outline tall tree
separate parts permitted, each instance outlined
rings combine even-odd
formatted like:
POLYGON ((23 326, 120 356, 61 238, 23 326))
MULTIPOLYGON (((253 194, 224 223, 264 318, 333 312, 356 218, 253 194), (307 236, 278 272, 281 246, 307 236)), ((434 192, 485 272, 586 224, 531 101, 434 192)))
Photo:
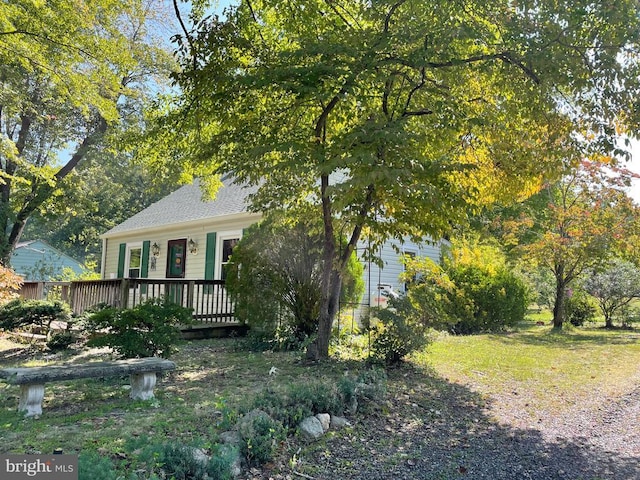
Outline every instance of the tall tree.
POLYGON ((91 151, 109 146, 108 137, 118 132, 123 116, 132 117, 133 124, 146 88, 152 83, 154 74, 167 71, 171 58, 150 35, 149 25, 156 20, 156 2, 144 0, 83 0, 77 1, 59 0, 40 2, 19 0, 0 3, 0 203, 0 263, 8 265, 11 252, 21 235, 28 218, 57 194, 58 201, 64 202, 64 180, 91 151))
POLYGON ((97 152, 85 159, 54 194, 52 200, 36 211, 29 220, 24 231, 24 237, 30 239, 42 239, 87 265, 99 265, 102 246, 100 235, 166 195, 177 187, 175 180, 157 178, 156 173, 136 164, 126 153, 104 152, 97 152))
POLYGON ((551 182, 543 188, 541 192, 515 207, 504 210, 493 218, 493 230, 507 246, 516 247, 514 251, 525 259, 529 266, 542 267, 552 274, 555 285, 553 297, 553 327, 559 329, 563 327, 566 295, 570 286, 584 273, 607 263, 614 256, 629 251, 630 233, 637 230, 640 219, 640 209, 624 191, 630 174, 625 169, 609 168, 605 165, 584 161, 579 169, 555 182, 551 182))
POLYGON ((584 283, 585 290, 596 299, 605 320, 605 328, 614 328, 613 321, 615 316, 622 316, 623 324, 625 323, 624 314, 626 309, 633 300, 640 297, 640 270, 637 266, 630 262, 615 258, 610 261, 603 270, 590 272, 584 283))
POLYGON ((637 44, 639 31, 638 3, 628 0, 611 2, 539 0, 509 1, 442 0, 429 2, 414 0, 345 1, 309 0, 245 0, 225 12, 225 17, 201 20, 195 32, 178 40, 183 73, 176 77, 184 93, 177 115, 193 140, 183 154, 198 166, 210 164, 220 172, 233 172, 241 180, 261 185, 252 205, 256 209, 283 209, 302 201, 313 202, 324 221, 322 298, 316 347, 319 357, 327 356, 332 322, 337 311, 342 278, 350 255, 365 234, 375 246, 387 237, 439 237, 478 206, 536 192, 545 174, 559 171, 560 158, 578 158, 578 152, 587 148, 598 151, 613 150, 615 132, 631 122, 638 85, 637 44), (336 246, 336 230, 350 234, 348 246, 341 250, 336 246))

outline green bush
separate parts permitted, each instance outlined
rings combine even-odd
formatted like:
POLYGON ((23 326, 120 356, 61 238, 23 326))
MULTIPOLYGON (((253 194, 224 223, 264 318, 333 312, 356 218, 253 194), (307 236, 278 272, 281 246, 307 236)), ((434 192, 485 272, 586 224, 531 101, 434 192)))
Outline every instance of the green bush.
POLYGON ((381 402, 385 397, 387 390, 387 377, 385 369, 373 368, 364 371, 356 377, 356 394, 360 404, 372 403, 376 404, 381 402))
POLYGON ((175 442, 170 442, 158 446, 156 451, 157 459, 157 464, 165 474, 166 478, 170 478, 176 480, 182 480, 201 479, 205 475, 207 464, 194 456, 195 448, 190 446, 175 442))
POLYGON ((297 394, 295 402, 292 397, 291 390, 295 387, 292 385, 281 387, 280 388, 268 387, 259 394, 243 408, 244 413, 257 409, 266 412, 270 417, 278 420, 290 431, 295 431, 299 423, 305 418, 316 413, 311 408, 312 403, 311 399, 302 399, 297 394))
POLYGON ((232 467, 237 450, 232 447, 225 445, 214 445, 211 452, 211 458, 207 465, 207 475, 210 480, 232 480, 233 476, 232 467))
POLYGON ((238 338, 235 343, 235 350, 240 351, 264 352, 267 351, 300 351, 306 349, 311 339, 310 337, 300 338, 293 330, 290 325, 285 324, 269 331, 258 329, 251 329, 245 337, 238 338))
POLYGON ((387 365, 396 364, 403 360, 409 354, 422 348, 427 344, 426 327, 421 321, 419 314, 408 297, 401 297, 397 299, 389 299, 389 308, 381 309, 375 314, 379 321, 373 331, 373 340, 371 346, 371 351, 373 358, 382 361, 387 365))
POLYGON ((592 322, 595 318, 597 308, 593 305, 593 301, 589 297, 587 293, 581 290, 574 290, 565 300, 564 305, 565 313, 565 317, 573 326, 581 326, 586 322, 592 322))
POLYGON ((294 432, 304 418, 320 413, 329 413, 335 415, 341 415, 345 412, 351 410, 354 403, 365 405, 370 402, 378 403, 383 399, 386 392, 386 373, 380 369, 370 369, 357 376, 346 375, 340 378, 338 382, 330 379, 317 379, 278 387, 270 386, 261 392, 243 408, 244 413, 257 409, 266 413, 272 418, 278 421, 290 432, 294 432))
POLYGON ((450 327, 453 333, 466 334, 491 331, 498 331, 506 327, 512 327, 524 319, 528 304, 528 292, 525 283, 517 276, 505 268, 490 270, 474 265, 453 265, 448 268, 448 273, 458 292, 458 298, 464 302, 452 302, 452 305, 464 306, 449 313, 460 320, 450 327))
POLYGON ((240 452, 249 466, 258 466, 269 462, 273 460, 280 444, 286 435, 286 431, 282 423, 268 416, 256 416, 251 419, 250 434, 241 436, 240 448, 240 452))
MULTIPOLYGON (((280 337, 279 344, 299 345, 316 332, 321 297, 322 253, 323 248, 322 225, 315 217, 302 215, 300 221, 292 222, 286 218, 272 216, 250 227, 234 250, 232 260, 227 269, 226 285, 235 303, 235 316, 250 326, 252 330, 274 338, 280 337), (292 337, 295 341, 282 341, 282 337, 292 337)), ((363 293, 362 265, 353 254, 343 281, 342 302, 357 302, 363 293)))
POLYGON ((194 455, 198 449, 206 450, 200 443, 183 444, 176 441, 157 443, 146 436, 126 439, 125 448, 131 455, 132 463, 128 466, 129 470, 145 471, 144 479, 197 479, 208 478, 212 480, 232 480, 232 467, 236 451, 231 446, 215 444, 210 447, 210 457, 207 461, 202 457, 194 455))
POLYGON ((112 461, 108 458, 101 456, 95 452, 84 451, 79 454, 78 461, 78 480, 116 480, 120 478, 116 470, 112 461))
POLYGON ((67 304, 59 301, 31 300, 14 299, 4 305, 0 306, 0 328, 7 330, 12 330, 29 326, 33 326, 41 328, 47 334, 53 321, 69 321, 70 317, 70 309, 67 304))
POLYGON ((47 348, 52 351, 59 351, 67 349, 78 340, 72 332, 64 331, 66 332, 60 332, 54 333, 51 337, 46 343, 47 348))
POLYGON ((462 244, 453 246, 450 256, 445 257, 441 267, 428 259, 411 259, 407 261, 406 276, 413 276, 418 279, 409 287, 408 296, 422 323, 438 329, 445 329, 457 334, 466 334, 500 330, 515 325, 524 319, 529 303, 529 290, 523 279, 509 268, 503 255, 496 247, 476 244, 462 244))
POLYGON ((120 355, 125 358, 130 358, 156 356, 167 358, 175 351, 175 345, 181 340, 180 325, 189 325, 192 321, 192 311, 171 302, 166 299, 152 299, 131 309, 120 309, 109 307, 99 310, 88 317, 86 321, 86 329, 93 335, 97 335, 88 342, 89 346, 101 347, 106 346, 113 348, 120 355))

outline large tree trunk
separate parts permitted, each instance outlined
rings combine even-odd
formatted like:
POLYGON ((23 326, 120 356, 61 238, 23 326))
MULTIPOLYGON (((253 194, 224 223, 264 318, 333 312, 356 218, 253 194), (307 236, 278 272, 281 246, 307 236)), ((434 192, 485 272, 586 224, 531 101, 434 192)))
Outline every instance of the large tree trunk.
POLYGON ((553 311, 553 329, 561 330, 563 325, 564 319, 564 308, 566 293, 566 289, 567 283, 563 277, 561 272, 556 271, 556 290, 554 306, 553 311))
POLYGON ((316 354, 318 359, 323 358, 328 358, 329 352, 329 344, 331 335, 331 331, 336 316, 339 310, 339 306, 342 281, 342 276, 340 272, 332 271, 331 276, 329 291, 323 294, 320 310, 316 346, 316 354))
POLYGON ((613 315, 610 313, 605 313, 605 328, 609 329, 613 329, 614 328, 613 321, 613 315))

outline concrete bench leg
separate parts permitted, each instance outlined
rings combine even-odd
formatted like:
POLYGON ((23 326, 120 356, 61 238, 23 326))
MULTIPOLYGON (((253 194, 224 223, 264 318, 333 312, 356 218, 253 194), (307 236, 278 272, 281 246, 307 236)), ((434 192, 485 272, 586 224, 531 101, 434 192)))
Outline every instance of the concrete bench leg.
POLYGON ((21 386, 20 399, 18 409, 21 412, 26 412, 25 416, 29 417, 43 414, 42 413, 42 403, 44 395, 44 384, 25 384, 21 386))
POLYGON ((131 389, 130 394, 130 398, 137 400, 148 400, 154 398, 153 390, 155 386, 157 377, 155 372, 143 372, 145 373, 131 374, 130 377, 131 389))

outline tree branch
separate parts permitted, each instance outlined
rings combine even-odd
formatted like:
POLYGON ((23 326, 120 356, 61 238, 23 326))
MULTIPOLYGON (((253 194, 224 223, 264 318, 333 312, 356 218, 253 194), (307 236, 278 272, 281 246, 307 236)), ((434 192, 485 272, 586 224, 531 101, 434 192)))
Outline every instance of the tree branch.
POLYGON ((15 30, 11 31, 6 31, 0 32, 0 36, 9 35, 22 35, 35 37, 46 41, 53 44, 67 48, 71 50, 75 50, 93 59, 97 59, 97 57, 91 53, 80 47, 56 40, 53 39, 45 35, 38 33, 25 30, 15 30))
POLYGON ((54 176, 56 181, 60 181, 68 175, 86 155, 89 150, 102 136, 106 132, 108 124, 105 119, 100 116, 98 119, 98 126, 94 131, 85 137, 79 147, 66 164, 59 169, 54 176))
POLYGON ((191 37, 182 18, 178 5, 177 0, 173 0, 174 11, 177 19, 186 38, 192 55, 193 62, 193 66, 194 70, 197 70, 197 54, 191 37))
POLYGON ((389 56, 383 59, 381 63, 394 63, 414 69, 423 68, 434 69, 449 68, 469 64, 495 60, 499 60, 517 67, 521 70, 532 80, 537 84, 541 83, 539 78, 532 69, 526 66, 522 61, 515 58, 511 52, 499 52, 501 53, 477 55, 465 58, 450 60, 443 62, 427 62, 423 65, 416 64, 405 59, 393 56, 389 56))
POLYGON ((391 18, 397 9, 405 3, 406 3, 406 0, 400 0, 391 7, 385 18, 384 27, 384 33, 388 33, 391 20, 391 18))

